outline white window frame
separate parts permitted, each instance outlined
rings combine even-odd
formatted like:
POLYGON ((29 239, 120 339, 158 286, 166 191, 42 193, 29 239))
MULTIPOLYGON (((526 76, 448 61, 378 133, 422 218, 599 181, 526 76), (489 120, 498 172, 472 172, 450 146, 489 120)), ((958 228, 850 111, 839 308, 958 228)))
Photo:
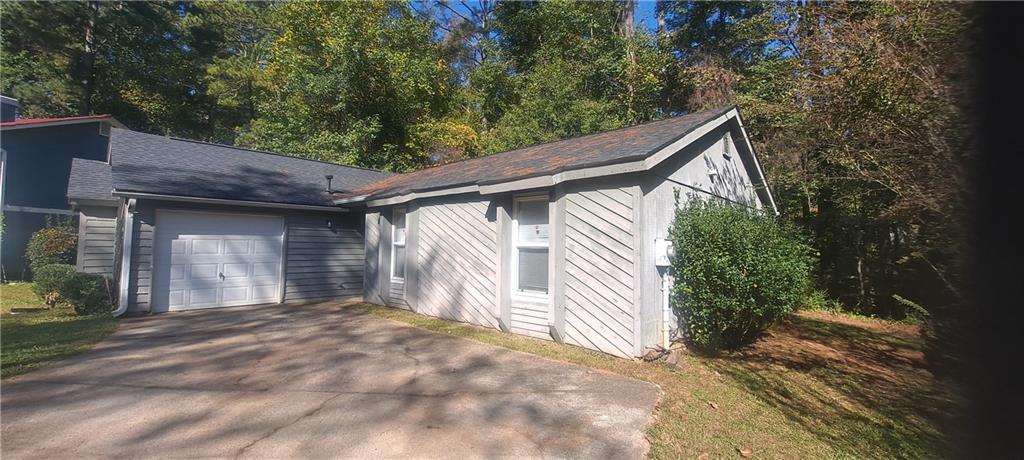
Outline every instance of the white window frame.
POLYGON ((552 269, 550 247, 550 239, 546 244, 532 243, 519 243, 519 206, 521 202, 541 201, 547 204, 549 237, 551 233, 550 202, 548 193, 539 194, 519 195, 513 197, 512 230, 511 280, 512 296, 523 300, 542 301, 548 300, 550 295, 550 284, 547 293, 519 290, 519 248, 532 248, 536 249, 543 248, 548 250, 548 266, 549 278, 552 269))
MULTIPOLYGON (((390 248, 390 276, 392 281, 401 282, 405 282, 405 273, 402 277, 396 276, 395 270, 396 252, 395 248, 398 247, 406 248, 408 237, 408 223, 406 209, 402 208, 394 208, 392 212, 390 248), (401 244, 396 243, 395 235, 398 228, 396 224, 400 215, 405 222, 404 228, 406 232, 405 238, 401 244)), ((405 270, 408 271, 408 254, 406 254, 406 261, 405 270)))

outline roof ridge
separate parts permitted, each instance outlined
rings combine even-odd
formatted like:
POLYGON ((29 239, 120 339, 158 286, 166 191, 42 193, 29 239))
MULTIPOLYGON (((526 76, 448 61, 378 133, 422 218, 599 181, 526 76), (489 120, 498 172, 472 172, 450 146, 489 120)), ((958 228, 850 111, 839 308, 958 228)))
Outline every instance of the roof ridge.
POLYGON ((725 113, 737 106, 734 104, 713 109, 687 113, 625 126, 608 130, 562 138, 538 143, 513 149, 475 157, 462 159, 448 163, 440 164, 398 174, 410 174, 450 165, 454 165, 480 159, 491 158, 501 155, 509 154, 532 148, 565 141, 579 140, 583 138, 611 133, 618 131, 640 127, 668 121, 691 115, 704 113, 715 112, 725 113))
POLYGON ((245 152, 269 155, 288 159, 299 160, 329 165, 368 171, 383 174, 387 176, 394 175, 394 173, 363 167, 330 162, 302 157, 289 155, 281 153, 247 148, 237 146, 203 141, 172 136, 147 133, 124 128, 118 128, 130 132, 177 141, 187 142, 197 144, 226 148, 245 152))

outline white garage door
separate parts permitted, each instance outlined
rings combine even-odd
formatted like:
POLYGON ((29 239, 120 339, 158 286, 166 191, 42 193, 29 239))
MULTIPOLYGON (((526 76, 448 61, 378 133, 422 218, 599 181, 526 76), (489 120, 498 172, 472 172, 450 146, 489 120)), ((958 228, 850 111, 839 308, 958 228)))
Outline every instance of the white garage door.
POLYGON ((155 311, 180 310, 277 302, 280 290, 284 219, 276 216, 174 211, 160 210, 157 214, 154 246, 153 301, 155 311))

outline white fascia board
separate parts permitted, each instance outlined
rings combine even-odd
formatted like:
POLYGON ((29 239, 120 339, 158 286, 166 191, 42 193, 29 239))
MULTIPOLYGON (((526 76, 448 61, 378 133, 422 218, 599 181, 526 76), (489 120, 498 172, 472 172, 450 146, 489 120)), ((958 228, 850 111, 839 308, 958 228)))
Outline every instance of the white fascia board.
POLYGON ((0 130, 5 131, 10 131, 35 128, 60 126, 93 123, 107 123, 117 128, 127 129, 127 127, 113 117, 109 118, 98 118, 78 120, 66 120, 35 123, 0 127, 0 130))
POLYGON ((767 181, 764 172, 747 134, 744 124, 737 110, 735 108, 729 112, 736 118, 744 144, 747 149, 750 153, 759 176, 759 180, 765 191, 768 196, 769 202, 774 213, 778 216, 779 212, 774 199, 773 194, 767 181))
POLYGON ((459 187, 442 189, 424 192, 413 192, 392 197, 373 200, 366 202, 367 207, 387 206, 406 203, 418 199, 440 196, 480 192, 480 187, 476 185, 470 185, 459 187))
POLYGON ((300 205, 295 204, 277 203, 254 201, 222 199, 193 197, 135 192, 119 192, 115 190, 112 195, 120 197, 169 201, 224 205, 245 206, 285 209, 311 210, 344 213, 349 209, 332 206, 300 205))

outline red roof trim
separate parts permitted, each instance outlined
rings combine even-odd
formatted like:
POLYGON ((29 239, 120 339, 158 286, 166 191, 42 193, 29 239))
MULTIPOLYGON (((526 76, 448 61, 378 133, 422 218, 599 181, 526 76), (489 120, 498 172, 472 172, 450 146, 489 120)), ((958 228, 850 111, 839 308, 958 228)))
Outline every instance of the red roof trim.
POLYGON ((8 122, 0 122, 0 127, 4 128, 45 124, 59 124, 69 122, 81 122, 95 120, 114 120, 112 115, 106 114, 96 115, 71 117, 51 118, 33 118, 19 119, 8 122))

